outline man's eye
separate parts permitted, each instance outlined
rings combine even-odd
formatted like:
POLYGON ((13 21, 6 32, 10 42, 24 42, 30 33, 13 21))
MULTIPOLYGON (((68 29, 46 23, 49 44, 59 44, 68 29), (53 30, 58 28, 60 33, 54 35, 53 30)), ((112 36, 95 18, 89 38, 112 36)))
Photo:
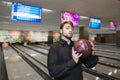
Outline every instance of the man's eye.
POLYGON ((65 28, 68 29, 69 29, 69 27, 65 28))
POLYGON ((69 27, 71 26, 66 26, 69 27))

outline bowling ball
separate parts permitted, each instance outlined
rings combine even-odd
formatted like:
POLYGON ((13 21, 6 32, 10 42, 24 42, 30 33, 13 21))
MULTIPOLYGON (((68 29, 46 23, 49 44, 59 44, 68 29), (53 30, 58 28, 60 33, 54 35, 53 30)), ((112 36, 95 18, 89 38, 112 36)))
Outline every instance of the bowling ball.
POLYGON ((78 53, 82 54, 82 57, 85 58, 91 55, 92 51, 92 46, 88 40, 84 39, 80 39, 80 40, 74 42, 74 50, 78 53))

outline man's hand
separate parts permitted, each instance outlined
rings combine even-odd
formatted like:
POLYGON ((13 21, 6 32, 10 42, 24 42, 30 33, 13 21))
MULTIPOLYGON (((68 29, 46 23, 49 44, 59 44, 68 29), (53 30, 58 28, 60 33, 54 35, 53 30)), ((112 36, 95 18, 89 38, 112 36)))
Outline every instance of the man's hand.
POLYGON ((76 51, 74 51, 74 47, 72 47, 72 57, 73 59, 76 63, 77 64, 79 60, 79 56, 80 57, 83 55, 79 53, 76 53, 76 51))
POLYGON ((92 46, 92 55, 95 55, 95 46, 93 42, 89 40, 89 41, 92 46))

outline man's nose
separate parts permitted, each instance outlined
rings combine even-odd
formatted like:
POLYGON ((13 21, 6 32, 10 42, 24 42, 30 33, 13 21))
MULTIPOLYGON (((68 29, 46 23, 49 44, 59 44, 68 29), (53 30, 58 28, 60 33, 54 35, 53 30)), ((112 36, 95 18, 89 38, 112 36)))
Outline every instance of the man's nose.
POLYGON ((73 31, 74 30, 70 28, 69 31, 73 31))

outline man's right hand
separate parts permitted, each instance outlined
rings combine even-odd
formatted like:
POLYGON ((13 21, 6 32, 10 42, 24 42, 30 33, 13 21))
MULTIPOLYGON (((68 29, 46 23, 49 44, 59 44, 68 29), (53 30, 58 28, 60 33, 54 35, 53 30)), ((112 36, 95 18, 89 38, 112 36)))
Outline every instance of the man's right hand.
POLYGON ((77 54, 75 50, 74 52, 74 47, 72 47, 72 57, 76 64, 78 63, 79 59, 82 55, 83 54, 78 53, 77 54))

